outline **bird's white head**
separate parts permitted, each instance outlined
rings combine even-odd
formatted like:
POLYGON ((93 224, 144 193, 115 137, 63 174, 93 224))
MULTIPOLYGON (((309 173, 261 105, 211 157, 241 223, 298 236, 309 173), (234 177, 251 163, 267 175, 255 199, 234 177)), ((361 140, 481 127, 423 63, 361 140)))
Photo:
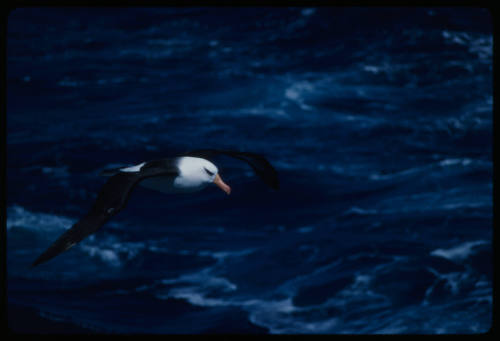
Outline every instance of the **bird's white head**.
POLYGON ((208 184, 213 183, 215 184, 225 192, 230 195, 231 188, 223 182, 218 172, 218 168, 211 162, 203 158, 191 157, 183 157, 179 159, 178 167, 180 171, 180 176, 178 180, 178 185, 195 188, 196 187, 203 187, 208 184))

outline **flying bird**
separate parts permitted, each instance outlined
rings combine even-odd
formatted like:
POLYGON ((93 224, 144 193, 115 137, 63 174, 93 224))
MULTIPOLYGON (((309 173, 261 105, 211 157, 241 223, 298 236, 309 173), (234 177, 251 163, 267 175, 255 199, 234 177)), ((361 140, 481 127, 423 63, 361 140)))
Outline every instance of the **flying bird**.
POLYGON ((232 189, 225 183, 219 174, 218 169, 212 160, 220 155, 229 156, 247 162, 253 170, 267 185, 275 190, 279 189, 279 184, 277 172, 269 162, 262 156, 256 153, 225 150, 204 149, 189 152, 181 156, 148 161, 133 166, 110 169, 103 171, 101 175, 110 177, 101 189, 91 209, 84 217, 65 232, 44 252, 33 262, 32 267, 45 262, 66 251, 91 234, 95 232, 111 218, 124 208, 134 187, 138 184, 144 187, 166 193, 188 193, 198 191, 213 183, 229 195, 232 189))

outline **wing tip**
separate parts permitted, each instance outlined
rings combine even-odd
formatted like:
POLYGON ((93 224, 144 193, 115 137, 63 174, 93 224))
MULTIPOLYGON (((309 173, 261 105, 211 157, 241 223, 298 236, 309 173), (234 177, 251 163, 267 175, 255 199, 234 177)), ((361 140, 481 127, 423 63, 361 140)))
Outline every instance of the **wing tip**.
POLYGON ((32 269, 45 261, 42 259, 41 258, 41 257, 42 256, 39 257, 31 264, 30 269, 32 269))

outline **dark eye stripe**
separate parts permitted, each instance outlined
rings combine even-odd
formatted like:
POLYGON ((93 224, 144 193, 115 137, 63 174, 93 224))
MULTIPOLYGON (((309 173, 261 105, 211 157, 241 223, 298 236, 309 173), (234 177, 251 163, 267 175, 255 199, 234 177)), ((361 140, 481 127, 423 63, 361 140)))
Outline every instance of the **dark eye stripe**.
POLYGON ((211 176, 215 175, 214 174, 214 173, 205 168, 204 168, 207 173, 211 176))

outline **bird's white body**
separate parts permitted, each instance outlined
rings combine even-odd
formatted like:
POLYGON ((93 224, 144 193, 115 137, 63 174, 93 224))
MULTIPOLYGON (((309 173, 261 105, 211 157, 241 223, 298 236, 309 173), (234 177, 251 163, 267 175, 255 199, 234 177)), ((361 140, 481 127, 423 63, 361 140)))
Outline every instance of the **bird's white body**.
MULTIPOLYGON (((194 157, 181 157, 178 160, 176 165, 180 173, 176 176, 161 176, 144 179, 138 184, 147 188, 165 193, 188 193, 198 191, 202 189, 214 181, 214 179, 218 171, 217 167, 211 162, 205 159, 194 157)), ((120 169, 121 172, 139 172, 141 168, 145 163, 142 163, 137 165, 120 169)))
POLYGON ((174 183, 175 178, 167 176, 160 177, 155 177, 142 180, 139 184, 140 186, 167 194, 172 193, 176 193, 191 192, 196 190, 191 190, 191 191, 175 186, 174 183))

